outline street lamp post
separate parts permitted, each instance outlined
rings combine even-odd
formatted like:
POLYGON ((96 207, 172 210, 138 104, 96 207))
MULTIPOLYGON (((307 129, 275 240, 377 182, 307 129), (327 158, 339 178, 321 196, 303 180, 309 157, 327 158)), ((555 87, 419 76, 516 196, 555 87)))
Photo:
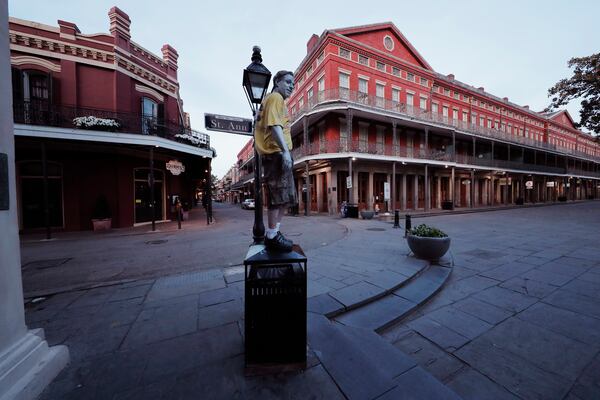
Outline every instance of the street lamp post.
MULTIPOLYGON (((253 114, 253 136, 255 136, 256 123, 258 118, 258 113, 260 105, 267 91, 271 75, 270 71, 262 64, 261 48, 257 46, 253 46, 252 62, 243 72, 243 87, 253 114)), ((261 162, 260 157, 256 149, 256 140, 254 140, 254 157, 255 161, 254 165, 255 185, 255 206, 253 232, 254 243, 256 244, 264 242, 265 229, 263 219, 263 212, 261 182, 261 162)))

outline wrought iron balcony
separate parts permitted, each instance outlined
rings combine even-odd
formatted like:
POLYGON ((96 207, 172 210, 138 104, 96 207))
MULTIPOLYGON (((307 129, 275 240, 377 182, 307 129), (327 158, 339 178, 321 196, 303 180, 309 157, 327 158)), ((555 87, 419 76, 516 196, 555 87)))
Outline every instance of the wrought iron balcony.
POLYGON ((522 136, 515 135, 496 129, 483 127, 470 123, 448 117, 399 102, 389 100, 381 97, 373 96, 360 92, 342 88, 334 88, 320 92, 291 115, 291 121, 295 121, 316 106, 327 102, 346 102, 399 114, 399 115, 427 123, 432 123, 470 134, 474 134, 513 143, 556 152, 598 162, 600 161, 600 156, 595 156, 576 150, 568 149, 522 136))
POLYGON ((32 101, 13 103, 13 110, 14 123, 55 127, 126 133, 134 134, 151 135, 202 148, 210 149, 210 138, 207 134, 196 131, 170 121, 165 121, 159 118, 146 116, 134 113, 126 113, 100 109, 51 104, 47 102, 32 101))

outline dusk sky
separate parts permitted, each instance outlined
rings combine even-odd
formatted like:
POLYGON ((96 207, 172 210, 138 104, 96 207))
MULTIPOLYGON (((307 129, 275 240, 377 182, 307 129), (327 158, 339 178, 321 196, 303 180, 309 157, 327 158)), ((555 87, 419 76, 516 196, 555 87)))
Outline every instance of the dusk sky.
MULTIPOLYGON (((57 0, 51 1, 9 0, 9 16, 56 26, 59 19, 76 23, 83 34, 109 32, 108 10, 115 5, 130 15, 132 40, 158 55, 163 44, 171 44, 179 53, 179 79, 185 111, 191 114, 192 128, 210 133, 212 146, 216 148, 218 156, 213 162, 213 171, 219 178, 235 163, 237 154, 248 138, 224 133, 206 131, 204 127, 204 112, 251 118, 251 113, 241 86, 242 71, 249 64, 253 45, 261 45, 264 63, 273 73, 282 69, 295 70, 306 54, 306 42, 313 33, 320 35, 323 30, 388 21, 394 23, 437 73, 453 73, 458 80, 476 87, 483 86, 487 92, 539 111, 548 105, 547 91, 556 81, 571 75, 566 63, 570 58, 590 55, 600 51, 600 2, 596 1, 438 1, 419 2, 397 1, 306 1, 302 2, 260 1, 220 1, 190 2, 178 1, 57 0)), ((574 120, 579 121, 579 103, 575 101, 567 107, 574 120)))

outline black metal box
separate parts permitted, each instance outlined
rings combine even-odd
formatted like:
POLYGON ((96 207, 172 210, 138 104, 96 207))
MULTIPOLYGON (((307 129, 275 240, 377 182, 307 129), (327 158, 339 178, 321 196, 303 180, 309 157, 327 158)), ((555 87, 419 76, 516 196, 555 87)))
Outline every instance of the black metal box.
POLYGON ((304 368, 306 364, 306 331, 307 277, 307 258, 299 246, 295 245, 290 253, 269 252, 261 245, 252 245, 244 262, 245 268, 245 356, 246 368, 287 365, 289 369, 304 368))

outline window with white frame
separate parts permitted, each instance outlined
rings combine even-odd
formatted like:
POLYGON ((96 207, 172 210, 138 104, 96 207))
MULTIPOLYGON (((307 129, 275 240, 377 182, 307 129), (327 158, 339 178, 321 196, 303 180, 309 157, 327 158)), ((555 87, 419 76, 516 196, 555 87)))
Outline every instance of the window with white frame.
POLYGON ((339 55, 344 58, 350 59, 350 51, 346 49, 340 47, 339 50, 339 55))
POLYGON ((432 113, 437 115, 439 111, 439 108, 438 103, 432 103, 432 113))
POLYGON ((385 96, 385 85, 380 83, 376 83, 376 96, 379 98, 384 98, 385 96))
POLYGON ((319 93, 320 93, 324 92, 325 88, 325 83, 324 76, 320 78, 319 79, 317 82, 317 88, 319 93))
POLYGON ((359 147, 360 151, 366 152, 368 147, 368 128, 369 128, 368 124, 364 123, 359 123, 359 147))
POLYGON ((318 65, 323 61, 324 57, 324 51, 323 51, 318 55, 317 60, 317 65, 318 65))
POLYGON ((446 96, 450 96, 450 90, 446 88, 444 88, 444 95, 446 96))
POLYGON ((449 111, 449 107, 447 106, 443 106, 442 111, 442 116, 446 118, 448 118, 449 114, 448 115, 449 111))
POLYGON ((358 92, 364 95, 368 94, 368 80, 363 78, 359 78, 358 83, 358 92))
POLYGON ((415 75, 412 73, 408 72, 407 75, 407 80, 411 81, 412 82, 416 81, 415 80, 415 75))
POLYGON ((396 88, 392 88, 392 101, 398 103, 400 102, 400 89, 396 88))
POLYGON ((454 120, 458 120, 459 114, 458 109, 454 108, 453 111, 452 117, 454 120))
POLYGON ((396 67, 392 67, 392 74, 395 76, 400 76, 400 69, 396 67))
POLYGON ((414 106, 414 95, 411 93, 407 93, 406 96, 406 100, 407 106, 411 107, 414 106))
POLYGON ((485 119, 484 116, 480 116, 480 121, 479 119, 480 125, 479 123, 480 127, 484 127, 485 123, 485 119))
POLYGON ((492 119, 488 119, 487 122, 487 126, 490 130, 492 127, 492 119))
POLYGON ((428 79, 421 77, 420 80, 420 84, 423 86, 428 86, 428 79))
POLYGON ((339 123, 340 143, 341 151, 347 151, 348 149, 348 144, 347 137, 348 139, 347 130, 347 124, 346 119, 341 118, 340 120, 339 118, 339 123))
POLYGON ((312 104, 313 93, 313 89, 312 87, 307 90, 307 102, 310 104, 312 104))
POLYGON ((462 114, 462 118, 463 122, 468 123, 468 113, 467 111, 463 111, 462 114))
POLYGON ((376 66, 377 69, 381 71, 385 71, 385 64, 383 62, 377 61, 376 66))
POLYGON ((477 115, 476 113, 472 113, 471 118, 471 123, 472 125, 476 125, 477 123, 477 115))
POLYGON ((381 126, 377 126, 376 144, 377 148, 377 153, 379 154, 383 154, 384 152, 384 145, 385 131, 385 127, 381 126))
POLYGON ((300 110, 303 107, 304 103, 304 101, 303 96, 300 96, 298 100, 298 106, 300 110))
POLYGON ((360 64, 364 65, 368 65, 369 63, 369 58, 363 55, 359 55, 359 59, 358 60, 360 64))
POLYGON ((427 97, 423 96, 420 96, 420 109, 422 110, 426 110, 427 108, 427 97))
POLYGON ((307 77, 311 75, 313 71, 313 67, 314 66, 310 65, 307 70, 306 75, 307 77))
POLYGON ((339 86, 340 96, 344 98, 348 97, 349 93, 350 85, 350 75, 346 73, 340 71, 339 76, 339 86))

